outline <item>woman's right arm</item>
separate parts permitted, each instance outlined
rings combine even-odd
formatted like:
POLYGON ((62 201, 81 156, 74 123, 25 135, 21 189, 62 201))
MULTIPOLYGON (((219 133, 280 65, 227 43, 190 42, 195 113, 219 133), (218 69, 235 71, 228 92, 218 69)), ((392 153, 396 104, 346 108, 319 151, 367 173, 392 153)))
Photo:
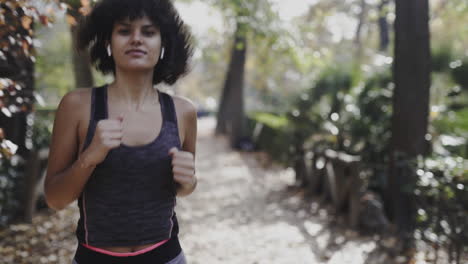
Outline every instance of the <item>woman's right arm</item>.
POLYGON ((49 155, 47 172, 44 185, 45 198, 49 207, 56 210, 61 210, 78 197, 92 172, 95 166, 87 162, 87 155, 84 153, 78 157, 78 124, 80 117, 83 113, 80 109, 89 104, 84 104, 83 101, 90 98, 84 98, 90 95, 77 90, 68 93, 63 97, 56 112, 53 129, 49 155))
POLYGON ((102 162, 105 158, 110 149, 118 147, 121 143, 123 129, 122 125, 123 117, 122 115, 114 119, 99 120, 97 124, 90 144, 83 153, 79 154, 79 141, 78 128, 79 120, 83 119, 89 122, 84 116, 89 116, 89 112, 82 109, 84 107, 90 108, 90 104, 84 104, 83 101, 90 101, 90 95, 91 89, 78 89, 65 95, 62 99, 57 110, 53 130, 48 162, 48 167, 44 185, 44 189, 46 201, 49 207, 59 211, 78 198, 96 165, 102 162))

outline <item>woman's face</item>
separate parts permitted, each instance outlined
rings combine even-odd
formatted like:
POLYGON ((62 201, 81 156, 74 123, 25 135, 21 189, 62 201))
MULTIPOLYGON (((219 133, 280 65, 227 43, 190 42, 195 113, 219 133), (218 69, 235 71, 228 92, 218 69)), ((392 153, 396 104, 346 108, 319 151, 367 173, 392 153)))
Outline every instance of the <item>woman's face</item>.
POLYGON ((161 49, 161 37, 159 28, 155 26, 147 16, 130 21, 129 19, 117 22, 114 26, 111 39, 111 49, 113 58, 117 69, 126 70, 134 70, 138 71, 145 70, 152 70, 159 60, 161 49))

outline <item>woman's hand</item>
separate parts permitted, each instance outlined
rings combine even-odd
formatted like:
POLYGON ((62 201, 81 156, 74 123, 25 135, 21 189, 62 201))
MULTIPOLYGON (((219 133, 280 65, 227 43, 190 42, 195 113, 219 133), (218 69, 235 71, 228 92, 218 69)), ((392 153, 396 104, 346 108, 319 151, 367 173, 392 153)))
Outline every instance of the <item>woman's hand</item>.
POLYGON ((195 175, 195 164, 194 155, 190 152, 178 150, 175 146, 169 150, 169 153, 172 157, 172 163, 174 180, 179 183, 184 191, 189 193, 192 192, 196 185, 197 181, 195 175))
POLYGON ((105 158, 110 150, 117 147, 121 144, 123 133, 123 115, 119 115, 117 119, 109 119, 101 120, 97 123, 94 136, 90 145, 83 154, 82 166, 94 166, 102 162, 105 158))

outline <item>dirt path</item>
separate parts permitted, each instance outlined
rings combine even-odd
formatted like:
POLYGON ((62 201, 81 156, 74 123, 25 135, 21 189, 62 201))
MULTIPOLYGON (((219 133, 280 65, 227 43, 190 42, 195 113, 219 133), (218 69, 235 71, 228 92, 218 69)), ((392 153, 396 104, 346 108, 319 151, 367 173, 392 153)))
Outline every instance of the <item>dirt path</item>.
MULTIPOLYGON (((213 136, 214 120, 209 118, 199 120, 199 131, 197 147, 197 172, 200 184, 191 196, 179 198, 176 209, 180 225, 180 239, 189 264, 234 263, 238 264, 271 263, 285 264, 316 263, 340 263, 360 264, 365 262, 366 254, 375 248, 375 243, 372 239, 360 238, 353 232, 340 229, 332 224, 324 209, 318 208, 316 203, 304 201, 299 191, 289 187, 293 182, 293 174, 291 170, 276 167, 262 168, 258 159, 262 156, 257 153, 242 153, 229 150, 225 138, 213 136)), ((76 203, 59 212, 41 213, 35 217, 33 225, 12 225, 10 229, 0 232, 0 263, 60 263, 69 264, 77 244, 74 235, 78 214, 76 203)), ((366 262, 374 264, 379 262, 366 262)))
POLYGON ((340 230, 346 234, 335 234, 335 229, 329 226, 329 220, 325 210, 316 208, 314 203, 305 203, 300 193, 289 187, 293 183, 294 175, 291 170, 276 167, 262 168, 258 160, 259 154, 234 152, 228 148, 226 138, 213 136, 214 119, 204 119, 199 121, 200 133, 197 148, 197 172, 199 179, 198 188, 192 195, 179 199, 177 211, 181 225, 180 237, 189 262, 194 264, 209 263, 287 263, 295 264, 304 263, 363 263, 365 254, 376 246, 372 240, 358 239, 355 232, 340 230), (349 242, 350 237, 355 240, 349 242))

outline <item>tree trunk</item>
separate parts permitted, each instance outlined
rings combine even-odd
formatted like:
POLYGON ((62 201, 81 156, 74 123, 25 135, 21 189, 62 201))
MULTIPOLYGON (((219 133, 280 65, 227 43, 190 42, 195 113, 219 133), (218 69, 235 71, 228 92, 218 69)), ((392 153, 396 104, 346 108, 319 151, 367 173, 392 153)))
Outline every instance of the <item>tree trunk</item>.
POLYGON ((367 5, 366 0, 361 0, 360 7, 360 11, 358 19, 358 24, 356 30, 355 36, 356 56, 357 60, 359 61, 362 56, 363 51, 362 38, 362 30, 365 24, 365 22, 367 15, 367 5))
MULTIPOLYGON (((90 58, 88 52, 78 52, 76 45, 77 41, 77 25, 70 24, 70 30, 72 46, 71 53, 72 51, 72 63, 74 72, 75 82, 75 88, 88 88, 93 87, 94 83, 91 67, 90 58)), ((68 15, 73 17, 75 21, 79 21, 82 15, 78 12, 80 5, 76 6, 72 6, 72 8, 68 9, 68 15)))
POLYGON ((70 31, 72 38, 72 62, 74 71, 75 81, 75 88, 88 88, 93 87, 94 83, 93 75, 92 75, 90 59, 88 52, 78 52, 76 46, 77 30, 77 26, 70 25, 70 31))
POLYGON ((35 211, 37 199, 37 184, 40 179, 40 174, 41 170, 39 157, 37 149, 30 153, 26 168, 25 175, 25 179, 24 194, 22 198, 24 206, 23 207, 23 220, 26 222, 31 223, 35 211))
POLYGON ((231 96, 227 99, 231 102, 228 105, 227 117, 229 121, 230 137, 231 147, 235 148, 239 148, 238 144, 243 136, 245 124, 244 123, 245 119, 244 108, 243 92, 244 88, 244 73, 246 57, 247 43, 245 36, 239 37, 237 44, 241 46, 238 56, 238 60, 233 71, 234 78, 231 91, 231 96))
POLYGON ((243 135, 244 123, 244 105, 243 94, 244 70, 246 58, 247 42, 243 29, 243 25, 238 24, 232 49, 230 63, 227 73, 221 100, 218 110, 216 132, 224 134, 229 133, 231 144, 234 148, 243 135))
POLYGON ((380 38, 379 47, 380 51, 387 51, 388 46, 390 41, 389 36, 389 27, 387 19, 388 12, 388 8, 389 0, 382 0, 378 7, 379 17, 378 21, 379 29, 379 34, 380 38))
POLYGON ((232 65, 234 61, 233 59, 235 55, 235 48, 232 48, 231 60, 227 73, 222 93, 220 102, 218 106, 217 117, 217 123, 215 131, 218 134, 226 134, 227 132, 227 120, 226 115, 227 103, 227 99, 230 93, 230 88, 231 90, 232 85, 229 84, 232 82, 230 76, 230 69, 233 68, 232 65))
POLYGON ((412 191, 417 177, 408 162, 419 155, 427 154, 428 143, 425 139, 428 123, 429 96, 430 82, 430 56, 429 9, 428 0, 396 0, 395 43, 395 56, 393 70, 395 85, 393 100, 392 135, 392 160, 390 166, 390 175, 388 188, 390 207, 390 214, 402 234, 411 237, 415 222, 415 205, 412 198, 412 191), (408 164, 402 166, 399 164, 408 164))

